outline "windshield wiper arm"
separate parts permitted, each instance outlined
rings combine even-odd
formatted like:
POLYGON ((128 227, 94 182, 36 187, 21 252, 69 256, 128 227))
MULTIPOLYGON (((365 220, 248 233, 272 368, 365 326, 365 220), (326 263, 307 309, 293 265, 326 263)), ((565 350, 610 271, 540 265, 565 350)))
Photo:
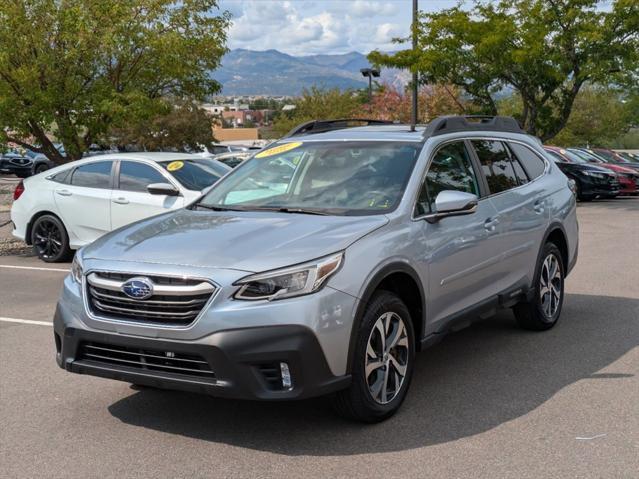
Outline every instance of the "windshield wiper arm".
POLYGON ((193 205, 197 208, 201 208, 213 211, 245 211, 247 210, 236 208, 232 208, 217 206, 207 205, 200 203, 193 205))
POLYGON ((278 212, 296 214, 294 213, 300 214, 319 215, 326 216, 330 216, 330 214, 326 212, 312 209, 281 207, 258 207, 254 210, 263 211, 271 211, 278 212))

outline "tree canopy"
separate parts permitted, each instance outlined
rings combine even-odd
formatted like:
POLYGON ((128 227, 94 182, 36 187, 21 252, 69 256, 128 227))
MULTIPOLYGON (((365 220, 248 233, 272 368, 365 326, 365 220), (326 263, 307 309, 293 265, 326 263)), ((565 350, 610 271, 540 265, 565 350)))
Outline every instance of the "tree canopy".
POLYGON ((372 52, 368 57, 374 64, 418 70, 421 74, 421 81, 427 83, 445 83, 459 86, 485 114, 498 114, 498 97, 513 90, 521 97, 521 111, 516 115, 526 130, 545 141, 555 136, 565 127, 578 94, 585 84, 634 85, 639 81, 639 2, 635 0, 615 0, 611 5, 597 0, 502 0, 495 3, 477 3, 469 10, 457 7, 434 13, 421 13, 417 28, 418 48, 390 54, 372 52))
POLYGON ((45 154, 54 161, 62 162, 78 158, 90 144, 104 140, 110 129, 144 117, 148 111, 167 111, 167 97, 190 101, 201 100, 220 90, 220 85, 210 77, 210 72, 219 66, 221 58, 226 51, 226 33, 230 23, 230 15, 226 12, 218 12, 218 0, 4 0, 0 5, 0 142, 10 141, 45 154), (47 135, 50 131, 64 146, 68 156, 62 158, 47 135))

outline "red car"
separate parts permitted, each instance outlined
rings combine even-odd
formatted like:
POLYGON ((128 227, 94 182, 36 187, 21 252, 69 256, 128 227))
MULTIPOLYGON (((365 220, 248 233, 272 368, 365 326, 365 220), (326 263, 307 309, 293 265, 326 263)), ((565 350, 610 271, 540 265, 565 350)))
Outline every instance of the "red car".
POLYGON ((639 194, 639 173, 634 170, 634 169, 606 162, 607 161, 590 150, 582 148, 570 148, 567 150, 574 153, 592 163, 615 172, 621 187, 619 195, 635 195, 639 194))

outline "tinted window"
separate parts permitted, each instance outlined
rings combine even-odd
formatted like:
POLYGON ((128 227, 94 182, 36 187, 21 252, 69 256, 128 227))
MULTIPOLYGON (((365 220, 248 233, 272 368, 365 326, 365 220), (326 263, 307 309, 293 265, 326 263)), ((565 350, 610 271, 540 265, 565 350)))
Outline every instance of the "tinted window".
POLYGON ((160 165, 189 190, 200 191, 210 186, 216 182, 231 169, 215 160, 202 159, 200 160, 180 160, 160 163, 160 165))
POLYGON ((545 164, 544 160, 530 149, 522 145, 514 143, 510 143, 509 145, 516 157, 522 164, 531 179, 534 179, 543 174, 545 170, 545 164))
POLYGON ((567 161, 562 157, 556 153, 550 150, 546 150, 546 154, 556 163, 560 163, 565 162, 567 161))
POLYGON ((519 185, 522 185, 528 183, 528 177, 521 164, 515 157, 511 157, 511 162, 515 172, 518 182, 519 185))
POLYGON ((71 169, 67 169, 59 172, 50 177, 51 180, 60 183, 68 183, 68 178, 70 170, 71 169))
POLYGON ((139 192, 146 192, 148 184, 159 183, 167 183, 166 178, 159 172, 151 166, 141 163, 129 161, 122 161, 120 165, 119 189, 123 190, 139 192))
POLYGON ((79 166, 72 172, 70 184, 78 186, 97 188, 110 188, 110 183, 112 163, 111 161, 102 161, 79 166))
POLYGON ((479 159, 491 193, 498 193, 509 189, 518 186, 518 180, 513 167, 507 150, 502 142, 486 140, 473 140, 472 142, 479 159))
POLYGON ((463 142, 457 142, 445 145, 437 151, 430 165, 416 205, 416 216, 422 215, 435 211, 435 199, 440 192, 446 190, 456 190, 471 193, 479 196, 479 190, 477 181, 468 152, 463 142))

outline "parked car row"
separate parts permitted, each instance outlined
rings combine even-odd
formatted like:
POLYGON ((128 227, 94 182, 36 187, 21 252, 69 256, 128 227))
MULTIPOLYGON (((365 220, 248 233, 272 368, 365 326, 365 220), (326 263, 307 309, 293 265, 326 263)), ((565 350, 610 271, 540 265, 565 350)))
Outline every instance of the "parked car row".
POLYGON ((544 146, 544 149, 565 175, 574 180, 578 199, 582 201, 590 201, 596 198, 614 198, 620 195, 639 195, 639 159, 629 153, 623 155, 617 152, 600 148, 595 149, 577 148, 564 148, 553 146, 544 146))

